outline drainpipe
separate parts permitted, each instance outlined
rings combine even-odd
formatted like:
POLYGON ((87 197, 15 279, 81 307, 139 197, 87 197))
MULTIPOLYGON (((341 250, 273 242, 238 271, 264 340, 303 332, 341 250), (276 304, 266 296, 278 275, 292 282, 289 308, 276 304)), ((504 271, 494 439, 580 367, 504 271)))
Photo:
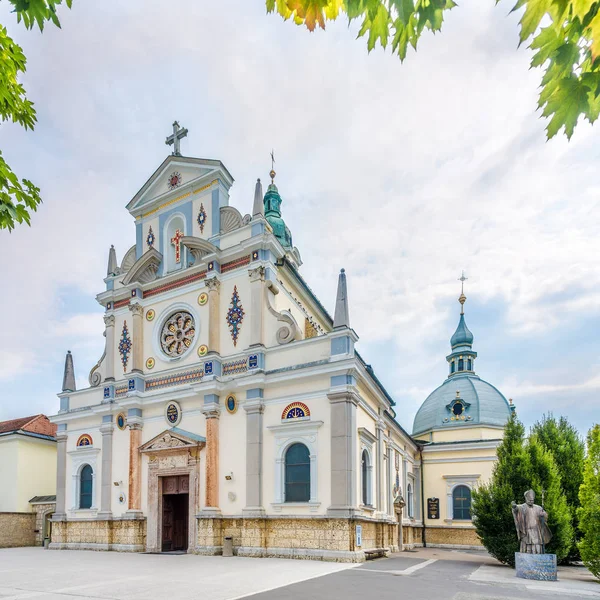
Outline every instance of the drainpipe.
POLYGON ((422 527, 422 539, 423 547, 426 548, 427 547, 426 540, 426 518, 425 509, 424 486, 424 465, 422 451, 422 446, 419 446, 419 453, 421 465, 421 505, 422 527))

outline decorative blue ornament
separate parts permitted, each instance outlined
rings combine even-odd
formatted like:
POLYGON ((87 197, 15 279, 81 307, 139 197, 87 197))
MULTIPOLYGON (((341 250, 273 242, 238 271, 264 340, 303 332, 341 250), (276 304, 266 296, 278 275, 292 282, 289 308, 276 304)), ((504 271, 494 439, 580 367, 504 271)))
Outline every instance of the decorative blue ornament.
POLYGON ((228 311, 226 320, 230 329, 232 339, 235 347, 237 345, 237 341, 239 334, 239 332, 245 313, 241 304, 239 295, 237 290, 237 286, 234 286, 230 307, 228 311))
POLYGON ((119 352, 121 356, 121 360, 123 367, 124 372, 126 371, 129 358, 129 355, 131 351, 132 343, 130 338, 126 321, 124 321, 121 338, 118 346, 119 352))

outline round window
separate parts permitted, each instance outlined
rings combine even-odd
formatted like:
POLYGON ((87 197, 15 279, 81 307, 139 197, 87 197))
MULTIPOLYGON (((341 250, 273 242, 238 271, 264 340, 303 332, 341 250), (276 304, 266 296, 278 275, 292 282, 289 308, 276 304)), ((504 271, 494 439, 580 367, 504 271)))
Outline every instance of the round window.
POLYGON ((457 402, 453 407, 453 411, 454 415, 458 416, 462 414, 464 409, 464 407, 462 403, 461 402, 457 402))
POLYGON ((178 357, 183 355, 192 344, 195 336, 195 325, 193 316, 189 312, 183 311, 178 311, 170 316, 164 324, 161 331, 160 340, 161 348, 164 353, 171 357, 178 357))

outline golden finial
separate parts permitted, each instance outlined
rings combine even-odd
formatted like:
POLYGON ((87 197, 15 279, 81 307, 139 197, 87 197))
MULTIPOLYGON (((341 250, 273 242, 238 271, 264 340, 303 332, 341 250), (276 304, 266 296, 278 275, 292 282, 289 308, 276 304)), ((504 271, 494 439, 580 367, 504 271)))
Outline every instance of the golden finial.
POLYGON ((456 392, 456 398, 460 398, 460 392, 458 389, 456 392))
POLYGON ((468 278, 465 277, 464 270, 463 270, 460 279, 459 277, 459 281, 461 281, 461 295, 460 295, 458 300, 461 305, 461 313, 459 314, 463 315, 464 313, 464 304, 467 298, 464 294, 464 283, 468 278))
POLYGON ((276 176, 276 172, 274 170, 274 166, 275 160, 274 155, 274 151, 273 148, 270 154, 272 163, 272 168, 269 174, 271 178, 272 184, 274 184, 274 177, 276 176))

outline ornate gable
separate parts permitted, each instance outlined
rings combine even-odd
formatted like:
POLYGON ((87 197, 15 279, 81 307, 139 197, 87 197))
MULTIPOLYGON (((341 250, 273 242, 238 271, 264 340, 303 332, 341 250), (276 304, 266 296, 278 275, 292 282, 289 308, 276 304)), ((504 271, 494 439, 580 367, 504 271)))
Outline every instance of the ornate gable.
POLYGON ((178 156, 168 156, 128 204, 127 208, 133 216, 137 217, 146 212, 155 209, 172 196, 176 198, 196 189, 217 179, 229 189, 233 182, 233 178, 223 164, 217 160, 190 158, 178 156))
POLYGON ((181 451, 204 446, 206 442, 205 438, 201 436, 175 428, 164 431, 144 444, 140 448, 140 452, 153 454, 170 451, 181 451))

